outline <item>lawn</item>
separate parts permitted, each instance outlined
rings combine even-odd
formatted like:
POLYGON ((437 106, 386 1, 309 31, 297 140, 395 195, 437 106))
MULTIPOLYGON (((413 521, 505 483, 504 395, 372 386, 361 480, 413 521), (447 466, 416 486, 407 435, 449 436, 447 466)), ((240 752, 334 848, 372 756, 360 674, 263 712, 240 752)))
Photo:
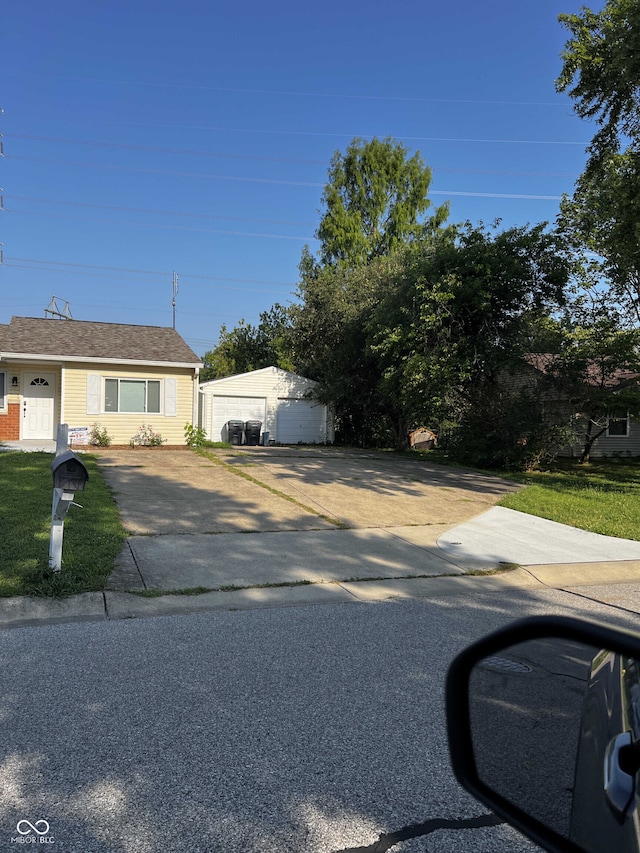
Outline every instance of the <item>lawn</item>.
POLYGON ((622 538, 640 540, 640 462, 636 460, 596 460, 584 466, 572 460, 558 460, 543 470, 520 475, 503 474, 524 484, 528 487, 501 500, 499 505, 601 534, 622 538))
POLYGON ((84 454, 82 458, 89 472, 89 481, 85 490, 76 494, 75 499, 83 508, 72 506, 65 520, 62 571, 54 574, 48 568, 48 558, 52 497, 51 454, 3 451, 0 455, 0 528, 2 532, 2 555, 0 559, 0 596, 23 595, 61 595, 102 589, 126 537, 115 502, 100 474, 94 457, 84 454))

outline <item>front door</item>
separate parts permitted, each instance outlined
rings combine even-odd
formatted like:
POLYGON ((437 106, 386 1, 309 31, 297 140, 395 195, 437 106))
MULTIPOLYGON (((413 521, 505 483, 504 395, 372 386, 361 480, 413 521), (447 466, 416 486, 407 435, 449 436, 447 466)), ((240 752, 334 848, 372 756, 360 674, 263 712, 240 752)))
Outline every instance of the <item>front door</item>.
POLYGON ((23 386, 22 439, 53 439, 55 428, 55 403, 56 379, 55 374, 39 373, 24 373, 23 386))

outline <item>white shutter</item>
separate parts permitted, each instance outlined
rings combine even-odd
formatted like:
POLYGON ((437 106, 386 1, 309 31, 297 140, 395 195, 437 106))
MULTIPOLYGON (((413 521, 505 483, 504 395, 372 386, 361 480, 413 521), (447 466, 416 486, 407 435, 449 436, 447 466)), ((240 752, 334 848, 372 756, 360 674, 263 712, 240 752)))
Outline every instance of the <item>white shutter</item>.
POLYGON ((174 378, 168 378, 164 380, 164 415, 170 417, 175 417, 177 412, 177 380, 174 378))
POLYGON ((87 374, 86 401, 86 413, 90 415, 96 415, 100 414, 100 395, 101 379, 99 375, 93 374, 87 374))

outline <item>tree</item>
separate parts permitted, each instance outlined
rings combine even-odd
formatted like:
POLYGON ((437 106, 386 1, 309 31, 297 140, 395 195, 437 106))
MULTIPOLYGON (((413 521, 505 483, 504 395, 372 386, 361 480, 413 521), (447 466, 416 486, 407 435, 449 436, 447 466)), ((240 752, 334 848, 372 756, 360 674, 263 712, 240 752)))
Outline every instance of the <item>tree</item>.
MULTIPOLYGON (((482 226, 466 225, 453 232, 449 229, 440 239, 408 248, 394 286, 387 286, 380 292, 369 325, 369 347, 378 359, 379 384, 377 392, 383 409, 392 420, 397 439, 404 439, 408 427, 423 424, 432 428, 477 433, 477 423, 471 428, 471 420, 481 411, 486 414, 506 401, 501 379, 529 348, 534 326, 544 325, 550 313, 563 304, 571 266, 562 242, 542 225, 509 229, 498 234, 482 226)), ((491 424, 486 421, 481 436, 489 436, 491 424)))
POLYGON ((327 266, 306 277, 301 285, 301 302, 294 319, 295 358, 306 374, 320 382, 320 396, 335 407, 342 439, 367 444, 392 442, 405 447, 409 429, 422 425, 437 429, 460 422, 476 401, 496 399, 497 377, 529 344, 533 326, 562 304, 570 267, 561 241, 542 226, 509 229, 501 233, 468 224, 457 228, 450 227, 411 242, 387 256, 373 257, 367 265, 349 269, 327 266))
POLYGON ((560 351, 549 360, 545 371, 554 381, 561 394, 567 398, 584 427, 581 438, 582 443, 581 462, 588 464, 594 443, 607 430, 610 418, 620 412, 633 417, 640 415, 640 332, 636 329, 623 329, 619 314, 602 295, 595 294, 591 299, 582 296, 565 319, 564 339, 560 351))
POLYGON ((560 20, 572 34, 562 55, 563 67, 555 87, 573 98, 577 114, 583 118, 596 120, 599 127, 588 148, 589 158, 584 172, 577 181, 573 199, 564 198, 559 224, 578 246, 586 246, 603 258, 602 272, 610 280, 612 296, 626 309, 627 318, 637 324, 640 320, 640 5, 639 0, 608 0, 600 13, 584 7, 579 14, 561 15, 560 20))
POLYGON ((204 366, 200 375, 202 382, 272 366, 291 371, 293 366, 289 353, 290 318, 288 309, 276 303, 268 312, 261 313, 258 327, 246 323, 243 318, 236 327, 229 332, 223 323, 217 346, 203 356, 204 366))
POLYGON ((598 267, 600 274, 607 279, 613 297, 625 311, 625 321, 640 325, 640 155, 633 151, 612 155, 599 169, 597 180, 583 176, 578 180, 573 198, 563 197, 558 224, 576 247, 584 246, 602 259, 598 267))
POLYGON ((317 266, 312 274, 306 271, 299 286, 300 305, 292 309, 293 333, 293 357, 300 372, 320 383, 318 393, 322 402, 331 404, 336 418, 336 432, 343 443, 362 445, 389 444, 388 430, 382 424, 375 390, 378 377, 374 363, 366 347, 366 322, 374 304, 388 265, 393 261, 388 258, 374 258, 368 266, 351 269, 329 266, 317 266))
POLYGON ((421 223, 420 218, 431 205, 427 196, 432 174, 418 152, 409 158, 405 146, 388 138, 381 140, 374 138, 369 142, 355 137, 344 154, 337 151, 332 159, 322 199, 325 209, 316 234, 322 245, 319 253, 321 265, 351 267, 365 264, 373 258, 390 254, 403 243, 418 235, 426 227, 438 227, 448 216, 448 205, 443 205, 437 209, 429 224, 421 223))
POLYGON ((558 18, 572 34, 562 54, 563 68, 555 86, 559 92, 566 91, 575 102, 575 109, 579 117, 596 120, 600 127, 589 147, 590 158, 586 174, 591 178, 610 156, 620 152, 623 136, 628 139, 636 152, 640 138, 640 5, 637 0, 608 0, 601 12, 594 12, 584 6, 579 14, 563 14, 558 18))

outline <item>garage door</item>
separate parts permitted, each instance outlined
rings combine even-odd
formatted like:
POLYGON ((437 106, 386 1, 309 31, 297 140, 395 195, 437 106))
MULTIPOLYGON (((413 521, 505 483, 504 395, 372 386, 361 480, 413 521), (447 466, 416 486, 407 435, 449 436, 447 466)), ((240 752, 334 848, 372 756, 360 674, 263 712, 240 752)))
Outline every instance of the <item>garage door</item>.
POLYGON ((277 414, 277 441, 284 444, 307 443, 320 443, 326 441, 326 407, 314 401, 295 399, 279 399, 277 414))
POLYGON ((266 406, 266 398, 259 398, 219 396, 212 396, 212 421, 211 436, 213 441, 227 441, 226 423, 230 420, 239 420, 245 422, 249 420, 257 420, 262 422, 264 429, 266 406))

